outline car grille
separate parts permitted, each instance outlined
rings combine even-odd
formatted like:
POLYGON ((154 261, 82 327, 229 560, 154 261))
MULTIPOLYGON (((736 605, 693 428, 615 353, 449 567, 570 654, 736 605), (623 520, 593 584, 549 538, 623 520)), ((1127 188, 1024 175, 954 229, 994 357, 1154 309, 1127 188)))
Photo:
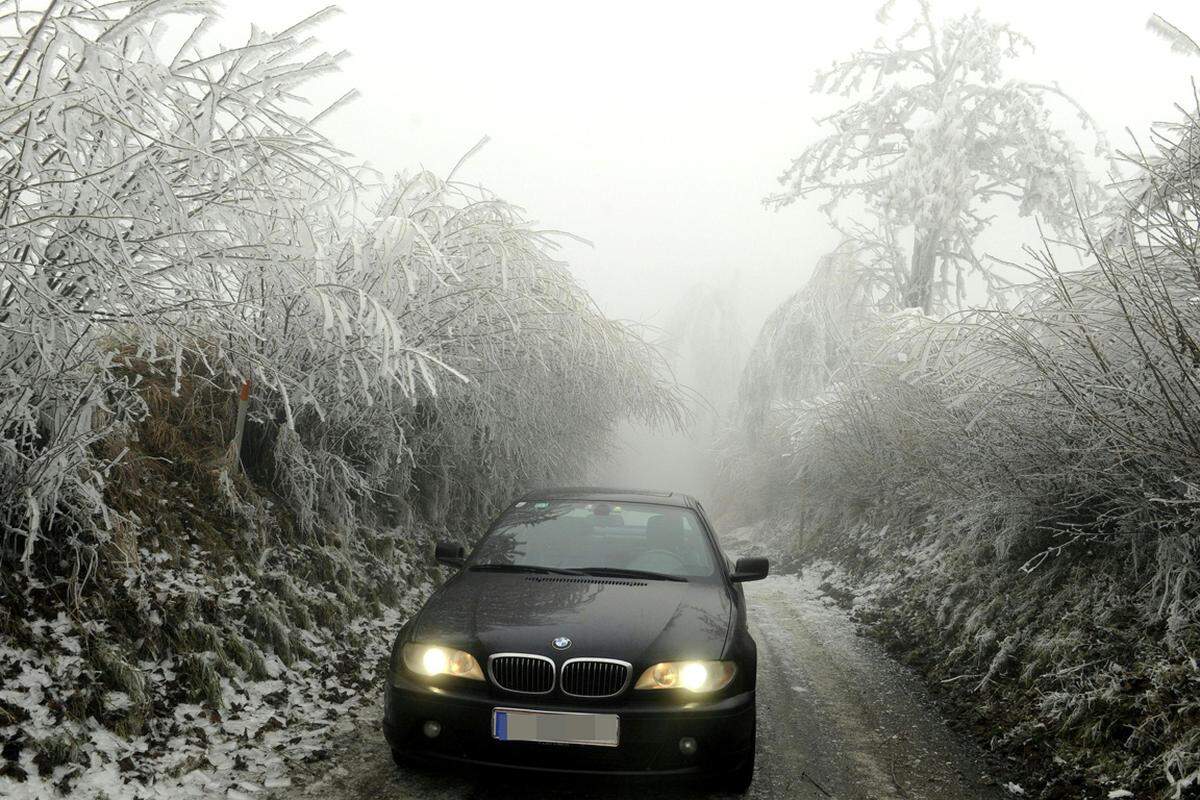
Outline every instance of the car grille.
POLYGON ((563 692, 569 695, 580 697, 611 697, 623 691, 630 678, 631 665, 626 662, 604 659, 572 659, 563 664, 560 681, 563 692))
POLYGON ((555 668, 552 660, 539 656, 519 654, 496 654, 489 658, 489 671, 493 682, 502 689, 514 692, 533 694, 547 694, 553 689, 555 668))

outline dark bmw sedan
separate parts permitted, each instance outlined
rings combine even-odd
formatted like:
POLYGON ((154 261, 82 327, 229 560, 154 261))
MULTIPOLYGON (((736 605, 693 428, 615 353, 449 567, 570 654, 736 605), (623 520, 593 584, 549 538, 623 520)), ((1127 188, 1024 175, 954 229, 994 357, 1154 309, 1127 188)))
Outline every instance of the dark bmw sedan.
POLYGON ((383 729, 398 764, 414 757, 545 771, 621 775, 697 776, 714 779, 731 791, 745 791, 753 773, 755 741, 756 644, 748 632, 741 582, 766 577, 767 559, 742 558, 733 566, 722 553, 701 506, 689 496, 669 493, 561 488, 524 496, 500 516, 468 557, 459 545, 439 544, 438 560, 461 568, 402 629, 392 650, 383 729))

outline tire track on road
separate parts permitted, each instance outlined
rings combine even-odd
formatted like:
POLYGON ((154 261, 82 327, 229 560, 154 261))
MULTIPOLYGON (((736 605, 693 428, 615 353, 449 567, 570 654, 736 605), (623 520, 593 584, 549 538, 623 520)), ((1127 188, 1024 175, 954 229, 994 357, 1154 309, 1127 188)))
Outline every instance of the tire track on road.
POLYGON ((766 760, 774 782, 808 774, 822 786, 812 797, 822 800, 998 800, 1004 796, 987 774, 981 751, 950 730, 917 677, 888 657, 875 643, 858 635, 847 613, 819 593, 813 581, 782 574, 746 587, 755 637, 771 668, 760 668, 760 687, 767 687, 760 697, 760 723, 772 718, 772 741, 783 743, 779 752, 766 760))

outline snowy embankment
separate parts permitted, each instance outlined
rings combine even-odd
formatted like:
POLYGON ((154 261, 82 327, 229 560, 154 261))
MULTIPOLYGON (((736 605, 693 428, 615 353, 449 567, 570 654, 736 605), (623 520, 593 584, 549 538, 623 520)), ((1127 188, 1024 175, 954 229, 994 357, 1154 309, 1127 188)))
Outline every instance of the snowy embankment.
POLYGON ((896 658, 917 671, 961 730, 973 733, 1011 780, 1006 788, 1015 795, 1052 800, 1085 797, 1185 797, 1197 785, 1196 752, 1200 673, 1195 661, 1182 661, 1154 629, 1134 629, 1122 623, 1131 610, 1130 587, 1115 580, 1106 560, 1097 559, 1091 570, 1072 569, 1067 563, 1046 564, 1040 573, 1014 581, 1003 564, 965 564, 931 541, 938 525, 896 533, 883 526, 861 526, 818 541, 806 537, 793 520, 760 523, 751 530, 757 546, 769 549, 785 568, 800 570, 821 593, 837 602, 896 658))
MULTIPOLYGON (((104 620, 75 623, 62 611, 53 619, 7 620, 11 635, 0 641, 0 743, 0 797, 57 798, 249 797, 262 790, 287 786, 289 764, 322 758, 329 739, 351 723, 357 710, 377 703, 391 641, 404 620, 430 590, 428 580, 401 593, 394 607, 381 607, 350 621, 340 631, 296 628, 288 632, 292 652, 290 665, 272 648, 260 652, 244 622, 247 610, 264 600, 266 582, 236 570, 220 575, 208 574, 201 563, 206 554, 196 553, 179 569, 152 567, 127 579, 144 603, 143 634, 147 639, 171 635, 163 629, 181 624, 171 609, 204 608, 202 616, 218 619, 212 651, 193 653, 172 652, 126 665, 108 646, 121 638, 104 620), (95 711, 84 717, 75 710, 86 704, 95 711)), ((337 593, 314 585, 296 591, 296 600, 312 608, 339 604, 337 593)), ((184 627, 204 629, 198 618, 184 627)))

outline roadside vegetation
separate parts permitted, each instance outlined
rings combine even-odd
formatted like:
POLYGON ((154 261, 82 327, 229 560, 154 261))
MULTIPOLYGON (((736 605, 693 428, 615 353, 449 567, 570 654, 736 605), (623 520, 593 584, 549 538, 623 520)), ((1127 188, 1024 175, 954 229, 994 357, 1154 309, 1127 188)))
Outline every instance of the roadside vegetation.
MULTIPOLYGON (((1126 179, 1116 184, 1105 216, 1090 215, 1092 190, 1065 183, 1057 189, 1061 213, 1044 217, 1075 245, 1054 241, 1024 254, 1026 279, 983 307, 955 296, 954 269, 983 263, 963 256, 961 236, 931 272, 952 278, 930 294, 920 218, 909 250, 898 247, 880 271, 876 241, 854 233, 869 227, 842 223, 847 242, 820 261, 808 286, 780 307, 764 326, 743 376, 738 412, 725 434, 726 485, 748 521, 763 507, 772 511, 759 527, 800 565, 826 570, 832 595, 853 594, 860 619, 900 657, 917 667, 1011 768, 1029 797, 1196 797, 1200 791, 1200 418, 1200 110, 1189 106, 1175 123, 1157 128, 1148 147, 1124 158, 1126 179), (1073 230, 1066 230, 1071 202, 1076 208, 1073 230)), ((956 118, 926 117, 935 130, 960 130, 963 146, 936 149, 944 163, 986 152, 992 139, 972 128, 973 111, 960 109, 956 118)), ((893 167, 873 165, 878 182, 866 189, 884 208, 908 155, 893 167)), ((1016 41, 1010 32, 969 19, 945 27, 1001 43, 1016 41)), ((1197 47, 1157 17, 1152 25, 1186 53, 1197 47)), ((884 80, 853 112, 897 96, 884 80)), ((924 186, 928 206, 942 209, 951 200, 934 184, 924 186)), ((1044 214, 1018 195, 1035 188, 1016 184, 1018 213, 1044 214)), ((919 3, 915 31, 932 22, 929 4, 919 3)), ((941 53, 955 50, 930 32, 927 46, 941 53)), ((1029 132, 1016 124, 1004 141, 1023 140, 1029 132)), ((806 166, 785 175, 803 189, 806 166)), ((823 163, 807 153, 797 164, 823 163)), ((873 63, 859 53, 859 70, 873 63)))
POLYGON ((554 254, 555 235, 539 229, 514 206, 452 174, 371 175, 314 127, 337 106, 315 112, 304 103, 305 82, 336 69, 337 58, 315 51, 309 34, 321 14, 274 35, 257 30, 239 46, 218 47, 207 33, 214 8, 206 3, 51 3, 0 6, 0 250, 0 787, 87 794, 153 792, 171 780, 174 794, 235 790, 237 781, 284 780, 281 756, 319 752, 322 732, 372 687, 388 635, 427 586, 433 537, 470 538, 496 509, 524 487, 578 477, 602 453, 618 420, 674 425, 682 407, 656 352, 635 331, 603 317, 554 254), (240 391, 250 397, 243 438, 235 442, 240 391))

